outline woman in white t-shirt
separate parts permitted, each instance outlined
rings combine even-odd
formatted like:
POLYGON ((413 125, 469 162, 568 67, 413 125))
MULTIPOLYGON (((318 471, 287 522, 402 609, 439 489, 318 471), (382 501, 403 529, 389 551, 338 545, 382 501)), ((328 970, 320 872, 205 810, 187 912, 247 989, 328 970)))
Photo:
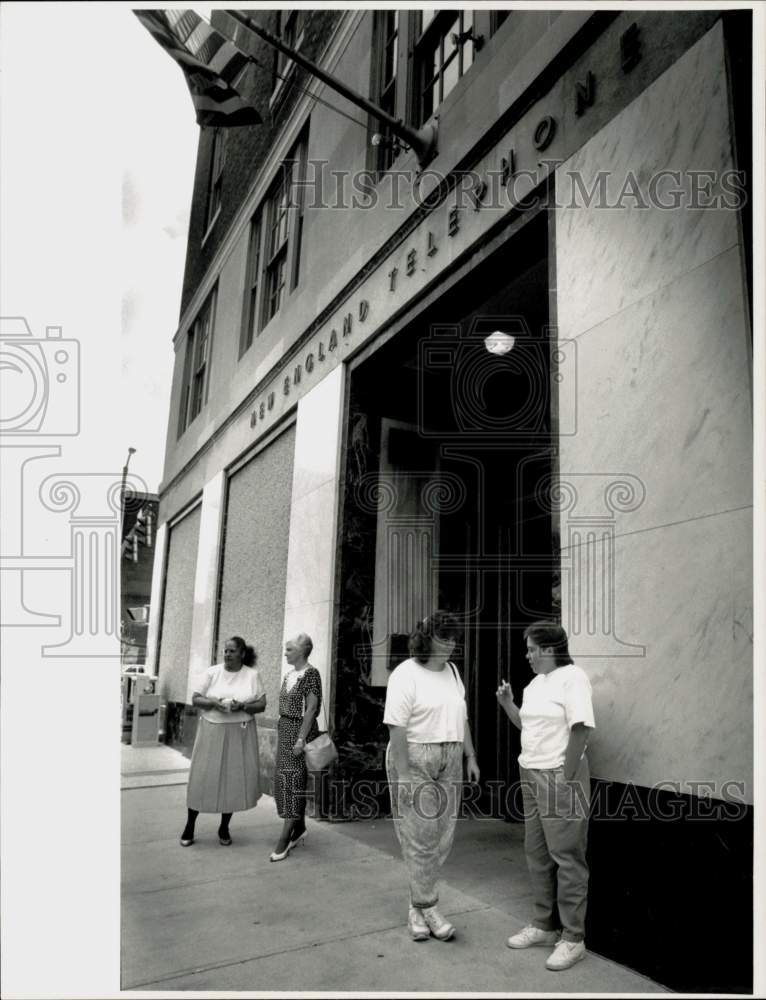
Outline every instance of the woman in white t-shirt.
POLYGON ((194 843, 195 824, 199 812, 221 813, 221 821, 218 831, 219 842, 226 847, 232 844, 229 823, 233 813, 254 808, 261 794, 259 770, 258 738, 254 716, 266 708, 266 697, 259 673, 255 667, 256 657, 255 650, 237 635, 224 644, 224 661, 208 668, 193 695, 192 704, 201 709, 191 761, 187 791, 187 822, 179 842, 185 847, 194 843))
POLYGON ((414 941, 425 940, 432 935, 442 941, 452 938, 456 929, 437 911, 439 870, 451 851, 462 788, 464 755, 469 780, 477 783, 480 777, 468 722, 464 686, 455 665, 449 661, 460 633, 456 620, 446 612, 438 611, 418 624, 409 639, 411 658, 396 666, 388 682, 384 719, 391 733, 385 760, 391 789, 394 824, 409 878, 410 900, 407 926, 414 941))
POLYGON ((566 631, 557 623, 537 622, 526 628, 527 659, 535 675, 524 690, 520 710, 514 703, 510 685, 503 680, 496 694, 499 704, 521 732, 520 774, 525 816, 525 849, 534 891, 534 914, 532 922, 507 940, 508 947, 556 946, 545 965, 551 971, 563 971, 585 957, 584 930, 589 874, 586 858, 590 785, 586 746, 590 732, 595 728, 590 683, 586 673, 571 660, 566 631))

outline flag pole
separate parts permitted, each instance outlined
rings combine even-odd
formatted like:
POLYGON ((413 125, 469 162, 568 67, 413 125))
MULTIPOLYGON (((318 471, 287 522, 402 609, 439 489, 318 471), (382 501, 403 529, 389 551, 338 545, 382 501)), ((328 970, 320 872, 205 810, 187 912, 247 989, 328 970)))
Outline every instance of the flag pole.
POLYGON ((383 122, 409 147, 415 152, 421 170, 436 156, 437 128, 436 124, 429 124, 418 130, 414 130, 371 101, 359 94, 344 83, 321 68, 297 51, 288 46, 279 38, 255 22, 249 17, 234 10, 228 10, 224 13, 255 34, 354 104, 369 114, 383 122))

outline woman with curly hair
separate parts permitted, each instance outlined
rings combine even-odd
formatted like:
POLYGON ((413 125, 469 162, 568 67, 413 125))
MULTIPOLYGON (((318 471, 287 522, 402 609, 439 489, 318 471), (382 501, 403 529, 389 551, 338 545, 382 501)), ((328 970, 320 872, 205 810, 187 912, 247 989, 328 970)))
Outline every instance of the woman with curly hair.
POLYGON ((192 704, 202 709, 192 754, 187 793, 187 822, 180 839, 181 846, 187 847, 194 843, 195 825, 199 812, 221 813, 221 821, 218 831, 219 843, 224 846, 232 845, 229 824, 233 813, 254 808, 260 796, 258 740, 254 715, 265 710, 266 697, 259 673, 255 666, 256 656, 254 649, 237 635, 225 642, 222 662, 209 667, 193 695, 192 704))
POLYGON ((438 611, 417 624, 408 641, 411 657, 397 666, 388 681, 384 719, 391 734, 385 760, 391 789, 395 831, 400 843, 409 880, 410 900, 407 926, 414 941, 423 941, 431 936, 446 941, 455 935, 455 927, 438 912, 438 875, 452 848, 463 782, 463 757, 469 781, 478 782, 480 776, 467 717, 464 685, 454 664, 449 661, 461 633, 456 620, 448 612, 438 611))

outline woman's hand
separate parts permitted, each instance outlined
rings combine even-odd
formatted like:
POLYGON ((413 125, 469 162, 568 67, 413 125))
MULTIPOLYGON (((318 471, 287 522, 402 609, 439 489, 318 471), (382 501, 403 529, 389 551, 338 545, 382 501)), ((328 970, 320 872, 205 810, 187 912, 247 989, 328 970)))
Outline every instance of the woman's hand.
POLYGON ((466 757, 466 771, 469 782, 474 783, 478 783, 480 779, 480 772, 475 754, 471 754, 466 757))
POLYGON ((499 704, 510 720, 517 728, 521 729, 522 725, 520 713, 520 709, 516 706, 513 700, 513 693, 510 684, 502 679, 496 693, 496 698, 499 704))
POLYGON ((513 706, 513 695, 511 687, 509 683, 503 680, 502 680, 496 692, 496 697, 499 704, 504 708, 513 706))
POLYGON ((298 757, 304 753, 305 747, 305 740, 299 738, 295 743, 292 749, 293 756, 298 757))

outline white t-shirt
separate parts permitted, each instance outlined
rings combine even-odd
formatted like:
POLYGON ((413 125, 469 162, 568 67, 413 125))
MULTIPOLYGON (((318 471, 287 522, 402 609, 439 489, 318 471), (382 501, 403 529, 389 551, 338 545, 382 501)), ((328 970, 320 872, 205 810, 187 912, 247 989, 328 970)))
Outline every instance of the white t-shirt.
POLYGON ((552 769, 564 764, 571 727, 579 722, 595 729, 590 682, 586 673, 573 663, 556 668, 546 675, 538 674, 524 689, 520 714, 522 724, 519 762, 523 767, 537 769, 552 769))
POLYGON ((464 686, 456 669, 449 662, 439 671, 430 670, 411 658, 400 663, 391 674, 387 689, 384 717, 384 724, 406 727, 408 742, 426 743, 463 742, 467 715, 464 686))
MULTIPOLYGON (((226 671, 224 664, 216 664, 207 669, 201 681, 195 688, 195 692, 205 696, 244 702, 260 697, 265 691, 257 668, 243 666, 237 671, 226 671)), ((216 708, 208 708, 201 713, 201 717, 211 722, 226 723, 248 721, 253 716, 243 711, 223 712, 216 708)))

